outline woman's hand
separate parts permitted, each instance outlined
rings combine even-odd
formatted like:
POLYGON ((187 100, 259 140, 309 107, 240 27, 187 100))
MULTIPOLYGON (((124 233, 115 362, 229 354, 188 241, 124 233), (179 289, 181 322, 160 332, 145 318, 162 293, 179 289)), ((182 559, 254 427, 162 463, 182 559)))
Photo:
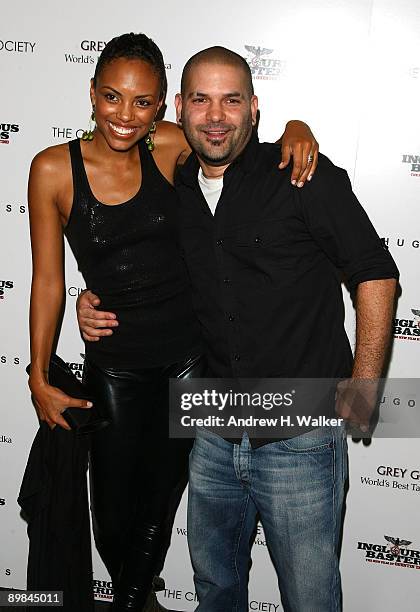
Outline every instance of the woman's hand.
POLYGON ((310 181, 317 167, 319 146, 308 125, 302 121, 296 120, 291 120, 286 125, 285 131, 281 139, 282 157, 282 161, 279 166, 280 169, 287 167, 290 161, 290 157, 293 156, 293 168, 291 178, 292 184, 302 188, 306 180, 310 181))
POLYGON ((69 431, 71 428, 61 414, 68 408, 84 408, 88 409, 92 407, 92 402, 86 400, 70 397, 59 389, 43 381, 34 381, 29 378, 29 384, 39 419, 46 422, 52 430, 57 424, 69 431))

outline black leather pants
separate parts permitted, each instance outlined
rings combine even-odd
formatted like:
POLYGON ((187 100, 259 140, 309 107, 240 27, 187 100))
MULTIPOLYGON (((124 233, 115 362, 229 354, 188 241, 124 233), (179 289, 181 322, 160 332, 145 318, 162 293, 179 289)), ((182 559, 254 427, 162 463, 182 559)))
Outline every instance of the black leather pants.
POLYGON ((141 611, 151 587, 153 576, 161 571, 169 544, 175 513, 187 481, 188 458, 193 442, 188 439, 168 439, 168 378, 173 377, 205 377, 205 363, 203 358, 196 357, 170 366, 145 369, 122 370, 104 369, 86 361, 84 377, 97 407, 111 422, 108 427, 92 435, 90 459, 90 482, 94 537, 98 551, 112 579, 115 593, 113 610, 132 610, 141 611))

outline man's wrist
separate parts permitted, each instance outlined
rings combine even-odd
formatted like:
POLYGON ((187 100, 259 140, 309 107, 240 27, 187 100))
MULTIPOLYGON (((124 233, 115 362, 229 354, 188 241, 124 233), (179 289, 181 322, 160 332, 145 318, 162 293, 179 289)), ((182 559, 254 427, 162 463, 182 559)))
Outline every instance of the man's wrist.
POLYGON ((79 306, 80 299, 88 290, 89 289, 85 288, 79 294, 76 300, 76 310, 78 310, 79 306))

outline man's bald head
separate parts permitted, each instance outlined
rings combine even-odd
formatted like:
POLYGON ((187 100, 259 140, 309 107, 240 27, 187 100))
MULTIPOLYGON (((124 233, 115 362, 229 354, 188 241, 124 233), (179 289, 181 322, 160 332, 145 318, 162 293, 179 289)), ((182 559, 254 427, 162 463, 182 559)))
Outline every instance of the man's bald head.
POLYGON ((203 63, 212 64, 222 64, 238 68, 242 70, 244 75, 247 88, 250 98, 254 93, 251 71, 248 64, 244 58, 233 51, 221 46, 213 46, 197 53, 190 58, 185 65, 182 73, 181 82, 181 93, 183 96, 186 92, 188 80, 191 72, 194 67, 203 63))

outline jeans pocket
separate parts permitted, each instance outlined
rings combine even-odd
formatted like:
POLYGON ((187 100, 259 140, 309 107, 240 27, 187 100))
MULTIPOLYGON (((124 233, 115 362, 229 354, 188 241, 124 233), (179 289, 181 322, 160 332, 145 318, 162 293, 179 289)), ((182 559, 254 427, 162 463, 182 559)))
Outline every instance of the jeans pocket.
POLYGON ((298 453, 307 452, 319 452, 334 449, 335 441, 331 428, 327 427, 320 427, 312 430, 306 433, 282 441, 282 445, 289 451, 298 453))

